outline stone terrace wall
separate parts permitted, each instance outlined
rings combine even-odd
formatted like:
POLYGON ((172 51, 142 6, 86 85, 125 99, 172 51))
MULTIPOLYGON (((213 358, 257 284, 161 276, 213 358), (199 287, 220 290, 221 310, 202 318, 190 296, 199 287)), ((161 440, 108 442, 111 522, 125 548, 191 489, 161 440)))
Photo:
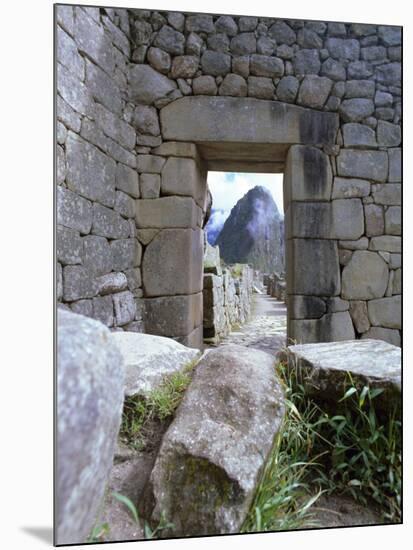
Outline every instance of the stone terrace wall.
POLYGON ((141 274, 139 268, 143 247, 136 238, 135 201, 140 195, 137 169, 136 132, 132 125, 133 105, 128 102, 128 71, 130 55, 130 31, 128 13, 123 10, 58 6, 56 35, 57 45, 57 246, 57 298, 73 311, 95 318, 108 326, 137 331, 142 330, 141 311, 141 274))
POLYGON ((221 269, 219 246, 210 246, 207 241, 205 245, 203 287, 203 336, 206 341, 216 343, 230 332, 232 326, 245 323, 250 314, 253 290, 254 270, 247 264, 237 264, 221 269))
MULTIPOLYGON (((249 97, 299 105, 315 111, 336 112, 341 120, 335 146, 319 148, 310 131, 301 129, 301 141, 292 142, 285 164, 286 186, 292 185, 291 169, 300 163, 308 169, 301 196, 294 195, 287 221, 287 255, 293 263, 295 257, 304 258, 311 272, 321 274, 316 284, 301 284, 300 276, 309 282, 309 273, 287 273, 289 301, 289 331, 307 341, 365 337, 382 338, 394 343, 400 343, 401 255, 401 27, 248 17, 128 10, 69 9, 58 20, 65 52, 57 57, 63 66, 59 75, 58 118, 59 163, 58 218, 61 233, 59 259, 63 268, 63 288, 58 295, 73 308, 127 329, 136 327, 139 298, 144 295, 145 330, 178 338, 184 343, 199 345, 202 329, 199 310, 202 294, 202 226, 207 207, 205 178, 206 166, 194 143, 167 141, 166 115, 160 117, 163 108, 184 96, 212 96, 249 97), (119 273, 107 296, 96 284, 94 278, 119 273), (318 297, 338 298, 326 308, 319 308, 318 297), (133 220, 136 210, 136 235, 133 220)), ((181 120, 196 125, 196 111, 190 121, 181 120)))

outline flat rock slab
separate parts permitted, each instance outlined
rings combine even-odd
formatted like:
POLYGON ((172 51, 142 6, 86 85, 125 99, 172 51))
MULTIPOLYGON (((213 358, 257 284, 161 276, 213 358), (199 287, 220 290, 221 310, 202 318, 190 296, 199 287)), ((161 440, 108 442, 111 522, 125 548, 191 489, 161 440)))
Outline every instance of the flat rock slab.
POLYGON ((401 399, 401 348, 380 340, 364 339, 336 342, 296 345, 290 346, 278 354, 279 359, 286 361, 290 367, 297 367, 301 372, 306 390, 316 401, 331 402, 338 402, 343 396, 349 381, 348 372, 358 388, 367 385, 371 388, 382 388, 386 390, 374 400, 375 406, 385 411, 392 405, 401 399))
POLYGON ((174 420, 165 434, 143 501, 143 514, 156 526, 162 513, 175 527, 163 536, 194 536, 233 533, 238 533, 249 510, 258 483, 282 422, 285 410, 282 391, 276 375, 274 357, 264 352, 235 345, 227 345, 207 352, 197 365, 192 381, 178 409, 174 420))
POLYGON ((125 366, 125 396, 132 396, 139 395, 144 396, 160 386, 165 376, 181 371, 192 362, 197 360, 201 354, 199 350, 186 347, 171 339, 152 335, 128 332, 112 332, 111 337, 122 354, 125 366))

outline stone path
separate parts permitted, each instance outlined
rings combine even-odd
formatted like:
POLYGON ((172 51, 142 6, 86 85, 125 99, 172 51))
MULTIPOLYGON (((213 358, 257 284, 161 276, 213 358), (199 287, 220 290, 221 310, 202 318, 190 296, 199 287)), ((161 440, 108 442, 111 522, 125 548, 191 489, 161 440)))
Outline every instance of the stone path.
POLYGON ((287 315, 286 304, 265 294, 253 294, 252 311, 249 321, 237 329, 235 329, 226 337, 222 339, 219 345, 232 344, 237 344, 276 354, 280 348, 286 344, 286 331, 287 315))

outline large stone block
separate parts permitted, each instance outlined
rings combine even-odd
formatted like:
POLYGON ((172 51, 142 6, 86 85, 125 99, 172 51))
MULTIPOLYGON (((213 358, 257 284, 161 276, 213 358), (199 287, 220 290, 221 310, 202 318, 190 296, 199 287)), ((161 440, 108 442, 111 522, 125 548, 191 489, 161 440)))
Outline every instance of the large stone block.
POLYGON ((90 58, 109 74, 113 74, 115 67, 115 62, 110 41, 102 26, 97 23, 90 17, 85 12, 81 7, 75 7, 75 14, 74 37, 78 47, 79 51, 85 54, 90 58))
POLYGON ((368 312, 371 323, 373 326, 377 326, 396 329, 401 329, 401 295, 389 297, 368 301, 368 312))
POLYGON ((60 95, 57 95, 57 107, 56 111, 58 121, 60 121, 69 129, 75 132, 80 132, 81 122, 80 114, 75 111, 60 95))
POLYGON ((282 77, 284 73, 284 64, 282 60, 278 58, 270 56, 264 55, 251 55, 250 62, 250 71, 252 75, 257 76, 261 76, 273 78, 282 77))
POLYGON ((122 291, 122 290, 126 290, 128 285, 126 275, 120 271, 116 273, 109 273, 97 278, 98 292, 101 296, 122 291))
POLYGON ((306 75, 302 81, 298 95, 297 103, 306 107, 317 109, 321 109, 324 105, 330 93, 333 83, 333 81, 326 77, 320 77, 316 75, 306 75))
POLYGON ((376 204, 389 205, 401 205, 401 184, 393 183, 388 183, 384 184, 377 184, 372 187, 372 192, 373 198, 376 204))
POLYGON ((337 199, 360 198, 368 196, 370 193, 370 183, 365 180, 353 178, 347 178, 335 177, 333 186, 332 199, 337 199))
POLYGON ((128 238, 130 231, 129 226, 127 221, 123 219, 121 215, 113 210, 100 205, 101 204, 93 203, 93 217, 92 232, 93 234, 112 239, 128 238))
POLYGON ((392 410, 395 404, 401 404, 401 352, 397 347, 375 340, 357 340, 350 342, 334 342, 319 344, 293 345, 280 353, 279 357, 287 362, 288 367, 298 371, 306 392, 314 400, 324 408, 327 403, 335 411, 349 385, 349 372, 353 384, 360 390, 367 385, 370 389, 381 388, 383 392, 374 401, 376 407, 379 411, 388 415, 392 410))
POLYGON ((84 60, 79 54, 76 44, 73 40, 59 25, 56 30, 56 60, 66 67, 78 80, 83 81, 85 72, 84 64, 84 60))
POLYGON ((197 162, 192 159, 179 158, 169 157, 162 170, 161 191, 163 195, 172 195, 189 196, 193 198, 198 205, 202 208, 204 204, 206 191, 206 172, 200 168, 197 162))
POLYGON ((318 148, 299 145, 295 145, 290 148, 287 156, 284 180, 284 201, 286 209, 291 201, 330 201, 332 184, 332 172, 328 156, 318 148))
POLYGON ((73 7, 70 5, 55 5, 56 15, 56 19, 58 24, 67 32, 72 36, 74 35, 74 18, 73 7))
POLYGON ((370 250, 385 251, 383 252, 401 253, 401 236, 396 236, 384 235, 382 236, 377 236, 372 238, 370 242, 370 247, 369 245, 370 250))
POLYGON ((184 52, 185 38, 183 34, 166 25, 164 25, 161 29, 156 36, 154 43, 155 46, 173 55, 182 55, 184 52))
POLYGON ((365 333, 370 327, 370 323, 368 315, 367 303, 364 301, 350 301, 350 314, 355 327, 358 333, 365 333))
POLYGON ((100 104, 96 104, 95 111, 97 124, 107 136, 119 143, 120 145, 128 150, 133 150, 136 142, 136 132, 132 126, 110 111, 100 104))
POLYGON ((95 523, 112 465, 116 442, 122 416, 124 374, 121 354, 109 338, 109 330, 98 322, 70 312, 59 310, 58 315, 57 378, 56 459, 56 511, 57 543, 61 545, 85 543, 95 523))
POLYGON ((401 159, 401 149, 397 148, 397 149, 388 149, 389 163, 389 181, 394 182, 401 182, 401 170, 402 166, 401 159))
POLYGON ((136 202, 136 224, 138 228, 171 228, 175 227, 186 228, 191 228, 200 227, 202 222, 202 211, 195 203, 193 199, 188 197, 163 197, 156 199, 141 199, 136 202))
POLYGON ((134 297, 131 291, 125 291, 123 292, 117 293, 112 296, 115 315, 115 322, 116 326, 122 326, 133 321, 136 315, 136 306, 134 297))
POLYGON ((306 109, 292 105, 286 105, 276 102, 250 98, 227 98, 223 97, 189 96, 177 100, 169 104, 160 111, 161 126, 164 139, 182 141, 207 141, 261 143, 285 143, 334 144, 338 125, 338 115, 334 113, 329 113, 306 109))
POLYGON ((331 203, 323 202, 297 202, 295 201, 290 203, 285 215, 285 233, 288 238, 301 238, 324 239, 332 238, 332 214, 331 203))
POLYGON ((130 99, 135 102, 150 105, 156 101, 167 96, 171 92, 177 88, 176 83, 153 69, 153 68, 148 65, 140 64, 135 65, 131 64, 129 72, 129 89, 130 99))
POLYGON ((162 336, 174 337, 181 336, 185 336, 189 334, 202 323, 203 315, 203 308, 202 293, 179 296, 170 296, 155 298, 148 298, 144 299, 144 314, 145 332, 162 336))
POLYGON ((93 63, 86 59, 86 84, 95 99, 114 113, 120 115, 122 110, 122 102, 120 90, 115 80, 93 63))
POLYGON ((386 152, 380 151, 370 151, 350 150, 342 150, 337 158, 337 171, 339 176, 353 177, 383 182, 387 180, 388 168, 388 160, 386 152))
POLYGON ((90 316, 97 320, 101 322, 108 327, 112 327, 114 323, 114 319, 113 304, 112 296, 107 296, 99 297, 101 296, 92 298, 92 313, 90 316))
POLYGON ((355 336, 354 329, 349 312, 345 312, 329 313, 324 315, 319 319, 308 319, 298 320, 290 319, 288 325, 288 332, 287 336, 289 341, 305 344, 309 343, 328 342, 332 342, 348 340, 352 340, 355 336))
POLYGON ((80 299, 91 298, 97 294, 97 285, 93 273, 91 272, 83 266, 79 265, 72 266, 65 266, 63 269, 63 301, 75 301, 80 299))
MULTIPOLYGON (((66 114, 65 118, 74 119, 75 115, 67 109, 63 110, 66 104, 77 113, 84 115, 93 116, 94 108, 94 101, 89 89, 77 78, 62 65, 57 62, 57 91, 63 99, 65 103, 59 102, 58 116, 63 117, 66 110, 66 114)), ((77 124, 79 121, 76 116, 77 121, 72 122, 72 126, 77 124)))
POLYGON ((356 122, 361 121, 367 117, 371 116, 374 113, 375 109, 374 103, 372 99, 360 98, 344 99, 340 106, 339 110, 342 117, 345 122, 356 122))
POLYGON ((83 266, 91 273, 95 276, 103 275, 110 272, 113 267, 113 262, 112 255, 109 243, 107 239, 103 237, 92 235, 90 235, 83 238, 83 266))
POLYGON ((353 123, 347 123, 342 126, 343 138, 345 147, 352 148, 350 147, 359 148, 366 148, 377 147, 376 136, 375 131, 367 126, 363 124, 353 123))
POLYGON ((287 286, 289 294, 299 294, 319 296, 334 296, 340 294, 340 275, 337 242, 329 240, 303 239, 292 239, 287 241, 286 245, 287 267, 287 286))
POLYGON ((195 294, 202 290, 203 233, 200 229, 164 229, 158 233, 145 249, 142 262, 143 286, 146 297, 185 294, 195 294))
POLYGON ((166 376, 181 372, 199 357, 199 351, 191 350, 168 338, 146 334, 139 334, 128 332, 117 332, 111 334, 111 339, 120 351, 124 361, 126 378, 125 385, 125 396, 140 396, 145 397, 153 391, 160 388, 166 376))
POLYGON ((346 299, 355 300, 367 300, 384 296, 387 286, 389 272, 387 264, 380 255, 374 252, 361 250, 355 250, 349 263, 344 267, 342 275, 342 297, 346 299))
POLYGON ((282 391, 274 371, 274 358, 264 352, 233 345, 227 345, 211 351, 198 362, 191 385, 186 392, 173 422, 164 436, 144 498, 145 516, 157 525, 163 511, 168 520, 174 524, 174 529, 167 536, 214 535, 228 533, 238 533, 253 501, 254 495, 284 415, 282 391))
POLYGON ((69 189, 87 198, 101 203, 106 206, 113 206, 115 199, 115 184, 116 162, 103 153, 98 149, 70 131, 67 136, 66 145, 67 173, 66 178, 69 189))
POLYGON ((362 201, 357 198, 352 199, 337 199, 332 201, 332 233, 334 238, 343 239, 356 240, 362 236, 364 232, 364 213, 362 201))
POLYGON ((111 240, 110 246, 112 257, 113 270, 123 271, 130 268, 133 268, 140 265, 142 253, 142 247, 138 240, 134 238, 127 239, 111 240))
POLYGON ((83 244, 79 232, 59 225, 57 226, 56 245, 56 252, 57 260, 63 264, 63 265, 78 264, 82 263, 83 251, 83 244))
POLYGON ((397 206, 390 206, 385 213, 385 228, 386 234, 391 235, 401 235, 401 207, 397 206))
POLYGON ((383 210, 382 206, 375 204, 364 204, 365 220, 365 231, 367 236, 370 237, 378 235, 382 235, 384 232, 384 219, 383 210))
POLYGON ((331 55, 334 59, 341 60, 354 61, 359 59, 360 49, 360 45, 357 39, 332 38, 328 38, 326 42, 326 47, 331 55))

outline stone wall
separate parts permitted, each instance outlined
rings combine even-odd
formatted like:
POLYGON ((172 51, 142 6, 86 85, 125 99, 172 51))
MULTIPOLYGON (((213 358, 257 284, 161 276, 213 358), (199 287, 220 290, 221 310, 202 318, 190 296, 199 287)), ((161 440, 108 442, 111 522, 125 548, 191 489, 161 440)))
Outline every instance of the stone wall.
POLYGON ((272 297, 276 298, 281 301, 286 301, 286 284, 285 277, 276 272, 269 275, 266 275, 264 279, 268 295, 272 297))
POLYGON ((285 172, 287 283, 290 337, 299 341, 370 337, 400 343, 401 261, 401 28, 397 27, 268 18, 130 10, 57 7, 62 66, 58 80, 58 188, 59 259, 63 268, 63 288, 59 285, 59 297, 72 308, 104 320, 108 324, 139 330, 140 297, 144 303, 145 331, 170 336, 190 345, 200 345, 202 338, 202 230, 207 207, 206 174, 208 169, 285 172), (94 280, 109 275, 116 280, 105 297, 94 280), (318 307, 321 297, 326 309, 318 307))
POLYGON ((232 326, 245 323, 250 314, 253 290, 254 270, 246 264, 237 264, 221 268, 219 246, 212 246, 205 242, 203 289, 203 331, 204 339, 208 342, 216 343, 230 332, 232 326))

